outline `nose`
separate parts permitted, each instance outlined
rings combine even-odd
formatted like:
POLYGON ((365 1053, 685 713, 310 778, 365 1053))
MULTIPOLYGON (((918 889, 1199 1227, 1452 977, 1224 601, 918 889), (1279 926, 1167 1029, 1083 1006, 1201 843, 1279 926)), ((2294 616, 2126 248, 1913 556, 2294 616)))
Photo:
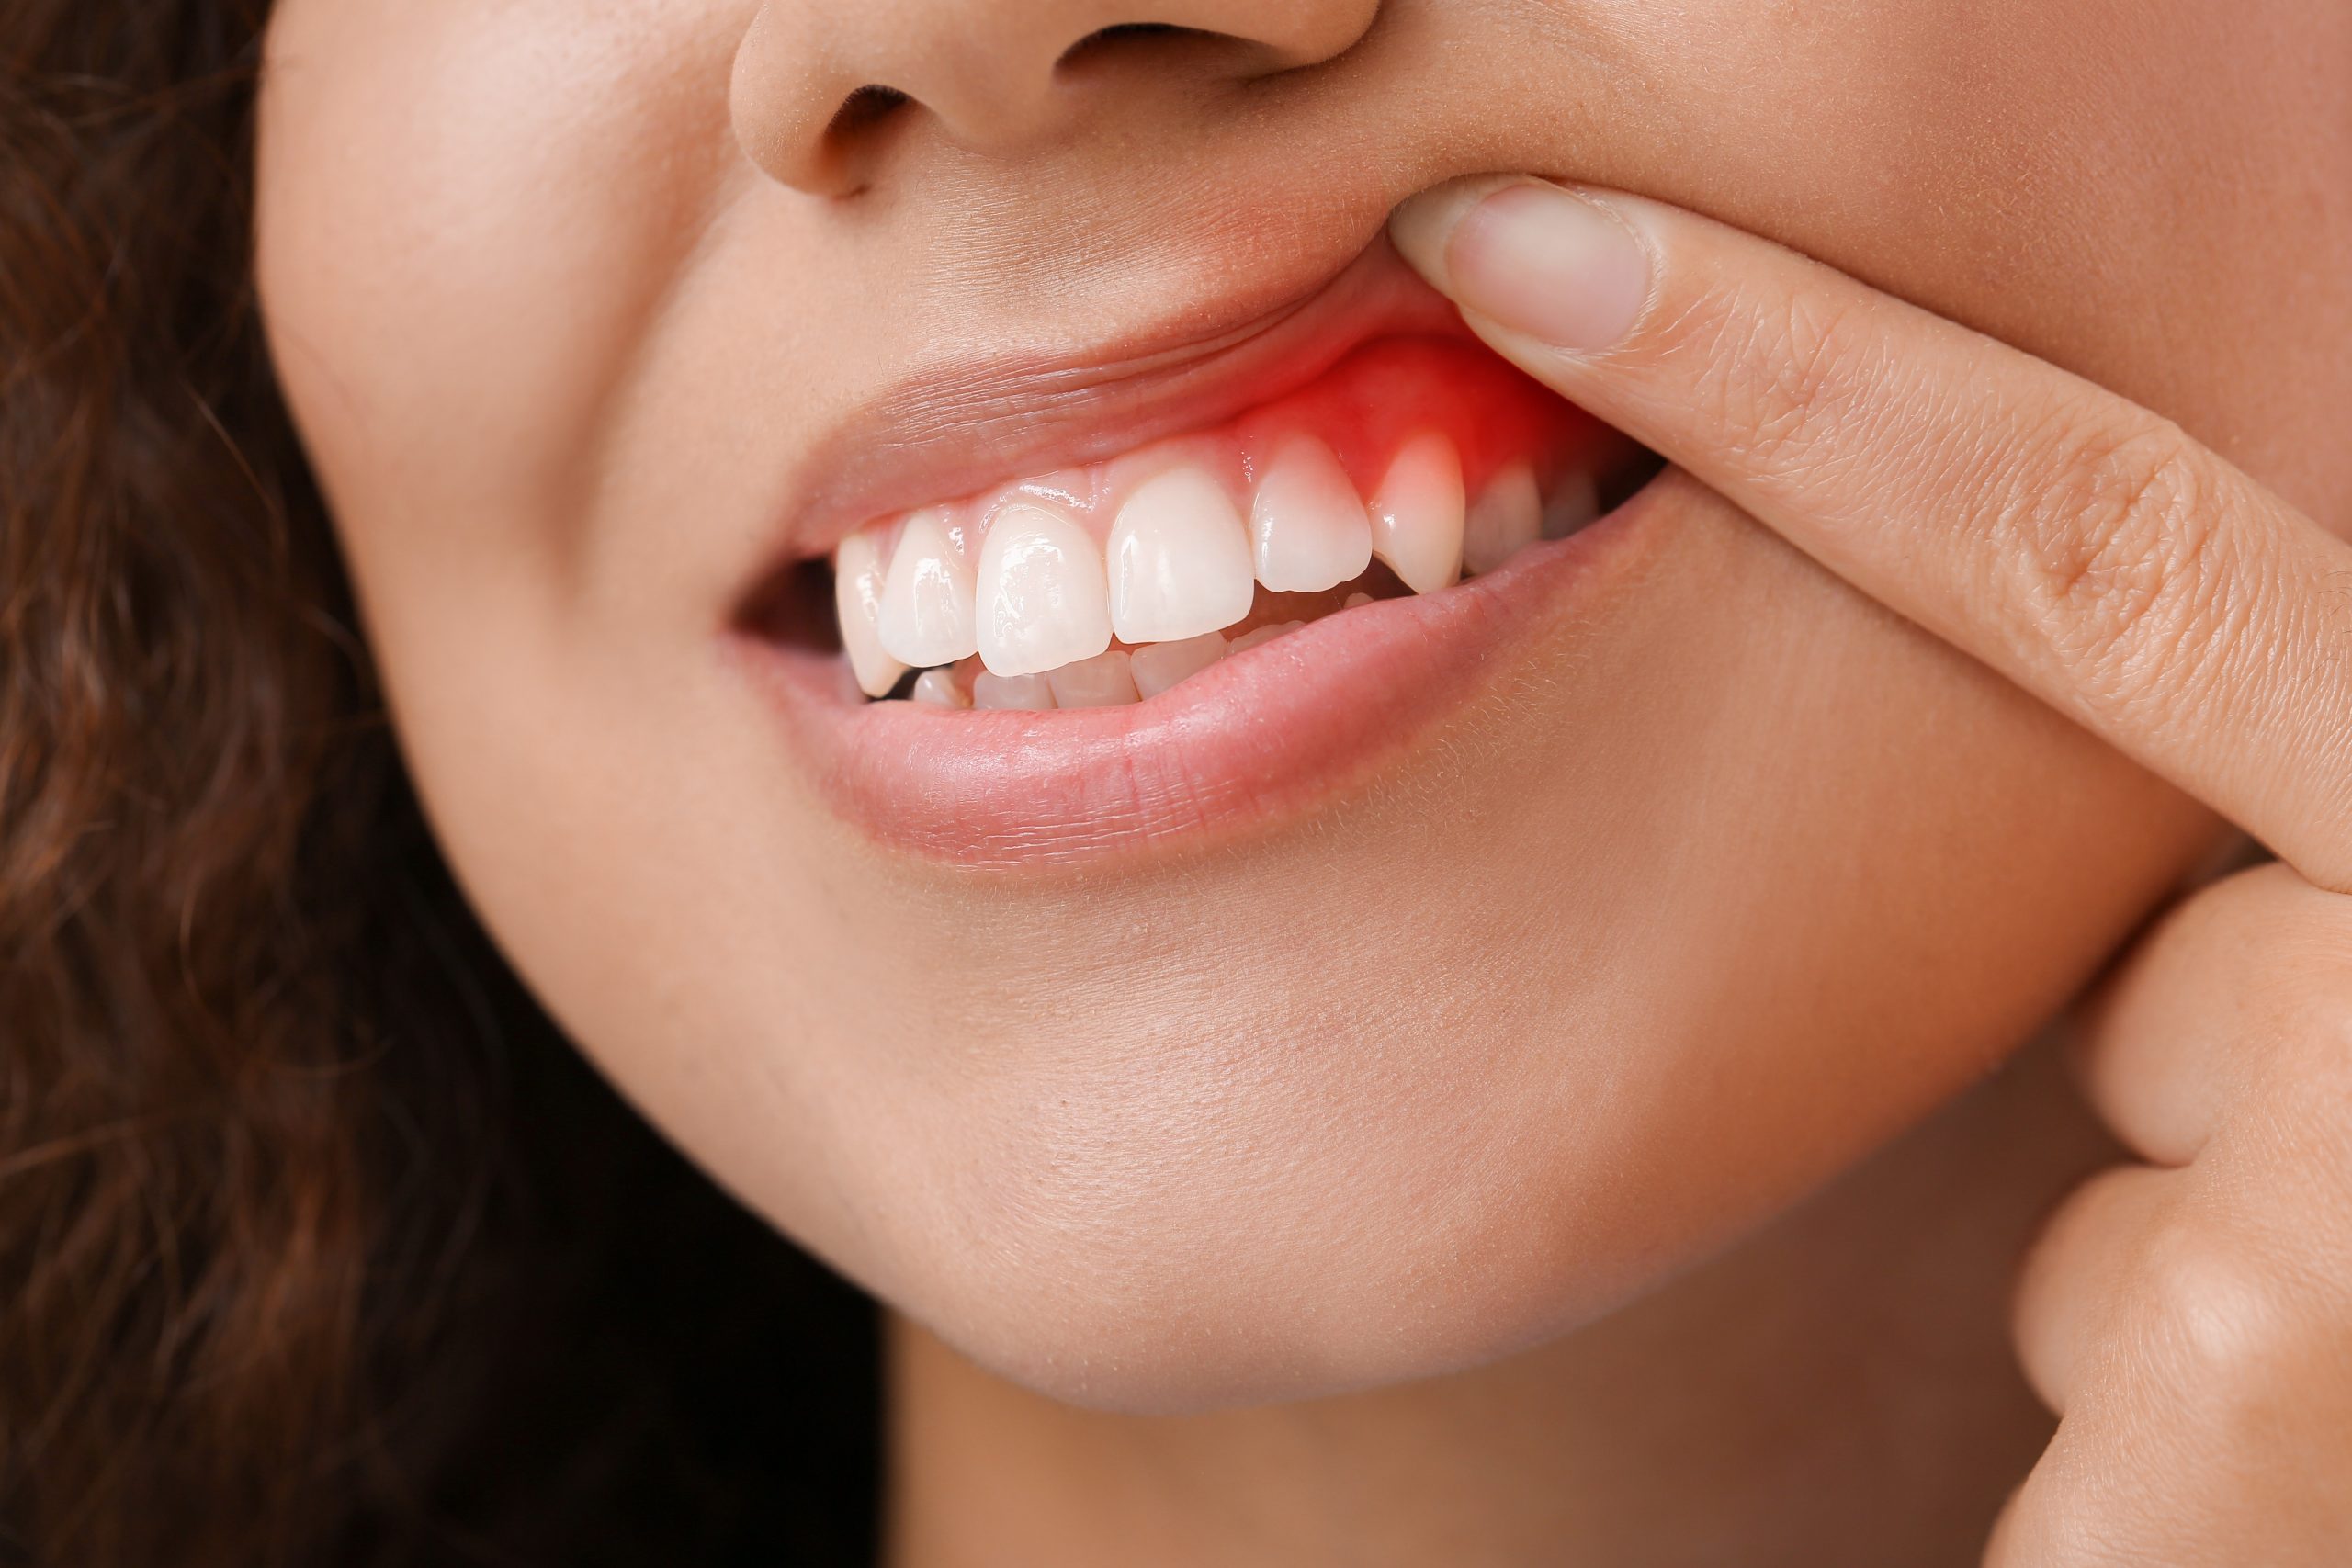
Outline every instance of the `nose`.
POLYGON ((927 116, 947 140, 971 152, 1004 156, 1069 135, 1093 116, 1139 91, 1208 93, 1323 62, 1347 51, 1370 28, 1380 0, 765 0, 736 54, 731 107, 738 140, 756 165, 785 185, 815 194, 843 195, 868 185, 895 124, 927 116))

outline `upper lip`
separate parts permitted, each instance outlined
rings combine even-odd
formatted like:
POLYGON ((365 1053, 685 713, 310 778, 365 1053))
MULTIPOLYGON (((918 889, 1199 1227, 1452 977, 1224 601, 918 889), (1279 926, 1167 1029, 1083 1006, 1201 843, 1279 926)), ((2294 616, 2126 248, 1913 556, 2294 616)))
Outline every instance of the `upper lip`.
POLYGON ((968 361, 929 367, 849 409, 822 431, 796 467, 780 546, 759 576, 764 581, 777 566, 825 556, 850 532, 875 518, 1020 478, 1093 461, 1159 438, 1217 423, 1306 383, 1363 342, 1392 333, 1464 333, 1453 308, 1404 266, 1383 231, 1334 271, 1327 261, 1306 283, 1278 279, 1246 295, 1193 301, 1116 344, 1076 355, 968 361))

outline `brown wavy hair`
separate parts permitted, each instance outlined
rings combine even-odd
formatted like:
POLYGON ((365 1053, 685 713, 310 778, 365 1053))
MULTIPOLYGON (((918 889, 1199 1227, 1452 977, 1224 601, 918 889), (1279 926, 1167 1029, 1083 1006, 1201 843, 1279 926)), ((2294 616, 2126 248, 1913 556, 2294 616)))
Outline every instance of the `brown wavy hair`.
POLYGON ((454 891, 400 769, 324 514, 271 376, 250 287, 251 130, 266 0, 6 0, 0 4, 0 1564, 851 1562, 871 1551, 874 1333, 864 1305, 723 1199, 650 1135, 568 1048, 503 967, 454 891))

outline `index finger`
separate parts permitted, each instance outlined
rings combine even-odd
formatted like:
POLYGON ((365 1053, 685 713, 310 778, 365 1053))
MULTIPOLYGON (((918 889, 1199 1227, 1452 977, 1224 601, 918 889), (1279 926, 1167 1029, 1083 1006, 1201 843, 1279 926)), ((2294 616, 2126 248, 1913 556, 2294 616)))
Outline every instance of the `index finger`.
POLYGON ((1857 587, 1982 660, 2247 829, 2314 883, 2352 890, 2352 549, 2165 419, 2044 362, 1882 293, 1793 252, 1688 212, 1620 194, 1589 196, 1528 178, 1486 179, 1443 187, 1406 203, 1391 222, 1399 251, 1459 305, 1471 328, 1528 372, 1696 475, 1857 587))

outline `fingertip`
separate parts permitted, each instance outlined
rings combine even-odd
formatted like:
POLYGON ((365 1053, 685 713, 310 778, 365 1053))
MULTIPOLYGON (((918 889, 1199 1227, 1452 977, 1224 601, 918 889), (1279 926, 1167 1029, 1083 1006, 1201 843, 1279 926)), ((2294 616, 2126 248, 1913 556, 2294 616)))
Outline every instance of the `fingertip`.
POLYGON ((1453 289, 1446 257, 1447 248, 1462 220, 1491 193, 1512 185, 1544 183, 1525 175, 1490 174, 1456 178, 1411 196, 1392 209, 1387 231, 1399 254, 1436 289, 1453 298, 1453 289))

